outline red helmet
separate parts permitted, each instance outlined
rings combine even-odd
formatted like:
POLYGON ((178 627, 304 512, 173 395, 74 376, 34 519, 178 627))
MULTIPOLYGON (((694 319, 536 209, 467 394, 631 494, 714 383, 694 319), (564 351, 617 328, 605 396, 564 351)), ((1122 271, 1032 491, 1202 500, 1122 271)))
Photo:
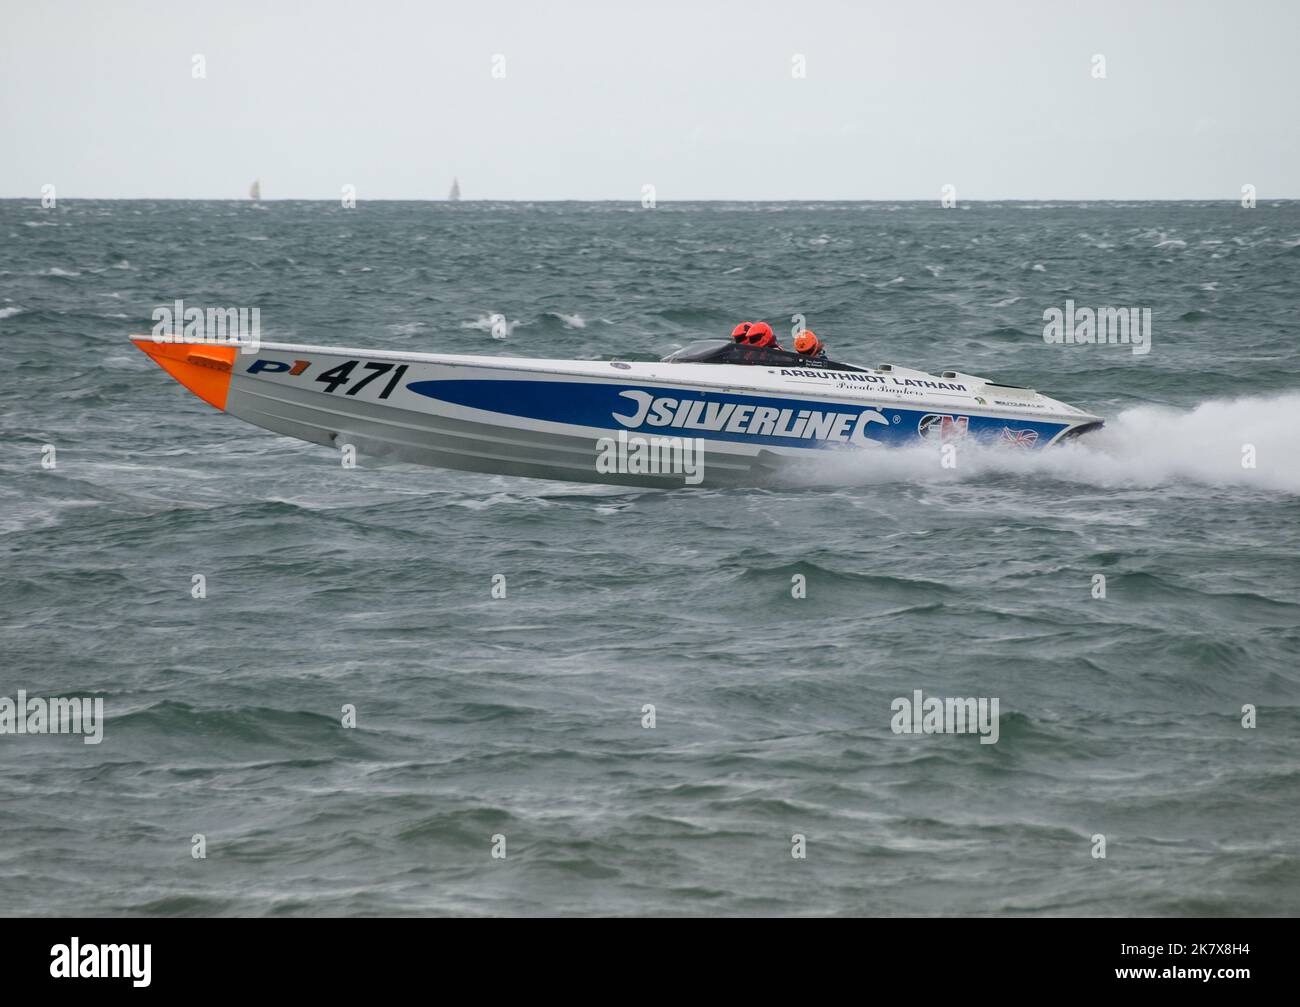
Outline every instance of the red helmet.
POLYGON ((808 356, 813 356, 823 349, 822 343, 811 330, 805 330, 796 337, 794 344, 796 352, 808 356))
POLYGON ((770 325, 765 322, 758 322, 751 325, 743 341, 747 345, 759 347, 767 347, 775 345, 776 340, 770 325))
POLYGON ((752 323, 748 322, 741 322, 735 326, 731 334, 732 339, 737 342, 743 342, 747 334, 751 327, 752 323))

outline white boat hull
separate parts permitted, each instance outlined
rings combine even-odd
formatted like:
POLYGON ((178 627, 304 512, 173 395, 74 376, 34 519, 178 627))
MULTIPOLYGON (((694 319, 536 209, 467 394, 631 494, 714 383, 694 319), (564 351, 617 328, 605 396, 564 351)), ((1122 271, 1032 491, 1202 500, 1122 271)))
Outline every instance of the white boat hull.
POLYGON ((539 478, 671 488, 686 483, 757 484, 777 480, 829 450, 873 449, 916 441, 995 440, 1020 448, 1044 446, 1101 423, 1099 418, 1030 391, 997 386, 963 375, 944 379, 909 370, 851 371, 672 362, 562 361, 405 353, 279 344, 258 347, 166 342, 133 336, 138 346, 202 398, 247 422, 306 441, 440 467, 539 478), (700 452, 699 473, 667 462, 683 450, 700 452))

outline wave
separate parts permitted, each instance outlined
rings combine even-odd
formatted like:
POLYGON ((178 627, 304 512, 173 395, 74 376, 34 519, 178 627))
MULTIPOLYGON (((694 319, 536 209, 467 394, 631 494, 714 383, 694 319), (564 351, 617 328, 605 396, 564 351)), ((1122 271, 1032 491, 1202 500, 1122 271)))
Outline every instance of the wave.
POLYGON ((554 311, 546 311, 543 316, 544 318, 555 319, 561 322, 565 326, 569 328, 580 329, 585 328, 587 324, 586 320, 578 313, 567 314, 562 312, 554 311))
POLYGON ((1271 396, 1208 400, 1186 410, 1152 405, 1130 408, 1107 420, 1106 428, 1084 438, 1042 451, 1022 451, 994 445, 963 444, 958 448, 955 468, 942 468, 937 446, 926 444, 874 451, 864 466, 861 452, 838 454, 802 469, 799 481, 809 478, 843 484, 938 481, 947 482, 973 481, 1000 475, 1043 477, 1101 487, 1152 487, 1188 484, 1283 492, 1300 495, 1300 391, 1271 396))
POLYGON ((508 338, 521 323, 519 319, 508 320, 502 313, 494 313, 482 314, 472 321, 462 321, 459 326, 463 329, 471 329, 487 333, 494 338, 501 339, 508 338))

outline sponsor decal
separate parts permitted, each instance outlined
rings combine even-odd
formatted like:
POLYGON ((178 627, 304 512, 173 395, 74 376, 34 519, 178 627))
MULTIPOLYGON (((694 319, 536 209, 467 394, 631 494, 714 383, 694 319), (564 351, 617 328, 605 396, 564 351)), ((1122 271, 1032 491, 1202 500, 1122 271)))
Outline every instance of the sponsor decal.
POLYGON ((943 414, 925 414, 918 423, 918 432, 923 439, 936 439, 943 441, 964 438, 969 430, 969 417, 943 414))
POLYGON ((877 442, 867 433, 870 423, 888 424, 888 420, 878 410, 866 409, 856 413, 824 410, 786 408, 756 403, 724 402, 673 396, 655 396, 645 391, 628 389, 620 392, 620 396, 629 400, 633 410, 630 414, 614 412, 611 417, 626 428, 637 429, 646 426, 752 435, 790 439, 804 439, 861 444, 877 442))
POLYGON ((491 412, 587 427, 687 433, 718 439, 812 448, 879 443, 878 434, 891 423, 878 409, 848 404, 840 405, 710 391, 675 391, 670 394, 625 385, 523 380, 449 380, 411 382, 407 390, 439 400, 491 412))
POLYGON ((1017 400, 1009 400, 995 399, 993 404, 1019 409, 1042 409, 1046 407, 1041 403, 1029 401, 1017 400))
POLYGON ((859 372, 848 372, 828 370, 812 370, 788 368, 783 370, 784 374, 801 377, 830 379, 836 381, 883 385, 887 388, 900 388, 923 389, 965 392, 969 390, 965 384, 931 379, 901 378, 895 376, 875 375, 859 372))
POLYGON ((303 373, 310 365, 310 361, 296 360, 291 363, 265 358, 259 358, 251 363, 245 372, 250 374, 267 373, 286 373, 293 376, 303 373))
MULTIPOLYGON (((615 383, 521 379, 442 379, 410 381, 404 390, 444 403, 484 412, 479 421, 500 423, 503 416, 602 430, 618 430, 811 449, 915 441, 921 424, 928 415, 936 435, 943 435, 945 414, 932 414, 918 410, 707 390, 648 388, 615 383)), ((972 437, 997 440, 1008 421, 998 417, 947 415, 949 436, 960 436, 963 429, 972 437)), ((1017 425, 1048 441, 1065 427, 1063 423, 1026 421, 1017 425)))

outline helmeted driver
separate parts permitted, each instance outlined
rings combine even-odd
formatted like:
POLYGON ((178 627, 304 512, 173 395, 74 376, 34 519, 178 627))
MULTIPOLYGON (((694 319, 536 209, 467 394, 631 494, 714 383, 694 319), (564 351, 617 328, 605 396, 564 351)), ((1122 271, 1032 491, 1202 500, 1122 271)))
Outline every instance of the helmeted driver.
POLYGON ((768 348, 781 349, 769 324, 765 322, 756 322, 751 325, 742 341, 744 345, 760 348, 768 348))
POLYGON ((805 329, 795 338, 794 347, 797 353, 811 360, 827 360, 824 343, 810 330, 805 329))

